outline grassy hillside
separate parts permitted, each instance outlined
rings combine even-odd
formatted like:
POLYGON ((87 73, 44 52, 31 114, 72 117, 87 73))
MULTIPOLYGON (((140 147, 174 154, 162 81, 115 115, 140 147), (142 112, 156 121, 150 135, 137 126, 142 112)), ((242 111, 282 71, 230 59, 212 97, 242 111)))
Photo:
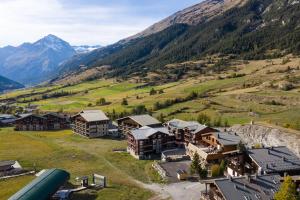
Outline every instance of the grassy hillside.
MULTIPOLYGON (((16 104, 25 106, 29 103, 39 105, 40 111, 61 111, 73 113, 77 112, 83 109, 100 109, 110 113, 114 112, 119 113, 126 111, 130 112, 131 110, 140 105, 144 105, 154 116, 161 117, 165 120, 178 117, 184 119, 196 119, 199 114, 205 114, 211 117, 212 121, 221 118, 223 122, 228 121, 229 124, 242 123, 249 123, 251 120, 258 121, 299 129, 300 94, 299 84, 300 86, 300 59, 297 57, 288 56, 277 59, 247 62, 235 60, 229 62, 226 72, 217 72, 209 70, 214 66, 208 66, 205 74, 186 74, 184 79, 156 86, 149 86, 135 78, 130 81, 119 82, 114 79, 89 81, 73 85, 62 85, 18 91, 0 96, 0 101, 5 101, 5 98, 13 98, 17 100, 16 104), (100 98, 105 98, 107 104, 101 105, 98 103, 100 98), (194 92, 198 93, 197 97, 191 98, 187 98, 194 92), (163 92, 158 92, 154 95, 149 94, 152 89, 163 92), (128 105, 122 105, 123 98, 128 101, 128 105), (159 102, 160 106, 156 106, 159 102)), ((182 64, 174 64, 171 68, 181 68, 182 64)), ((189 70, 189 73, 193 73, 196 71, 189 70)), ((187 63, 187 67, 194 63, 187 63)), ((164 77, 164 72, 160 74, 164 77)))
MULTIPOLYGON (((126 148, 126 142, 122 141, 103 139, 91 140, 72 134, 71 131, 43 132, 16 132, 9 128, 0 130, 0 160, 18 160, 23 167, 30 169, 35 167, 39 170, 43 169, 56 168, 64 169, 71 173, 70 183, 76 185, 75 178, 79 176, 90 175, 93 173, 98 173, 107 176, 108 182, 108 188, 98 191, 88 190, 78 194, 74 194, 74 199, 81 199, 84 193, 84 199, 129 199, 148 199, 154 194, 139 187, 133 179, 148 183, 158 178, 150 166, 152 161, 139 161, 127 154, 123 153, 115 153, 111 150, 115 148, 126 148)), ((17 191, 29 182, 35 178, 32 176, 25 176, 14 179, 4 180, 0 180, 0 189, 1 199, 6 199, 17 191)))

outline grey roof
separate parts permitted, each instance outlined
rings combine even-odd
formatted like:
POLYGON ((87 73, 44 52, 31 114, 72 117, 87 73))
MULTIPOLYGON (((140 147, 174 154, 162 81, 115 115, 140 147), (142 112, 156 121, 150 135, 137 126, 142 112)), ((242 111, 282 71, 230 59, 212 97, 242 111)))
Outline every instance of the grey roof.
POLYGON ((280 175, 264 175, 262 176, 251 176, 250 179, 246 177, 231 178, 221 179, 215 180, 214 182, 223 196, 224 196, 225 200, 253 200, 257 199, 264 200, 268 200, 273 199, 274 194, 277 192, 280 186, 280 175))
POLYGON ((174 119, 167 122, 169 126, 173 127, 174 128, 183 129, 188 128, 191 132, 192 133, 196 133, 208 127, 205 125, 203 125, 196 121, 185 121, 178 119, 174 119))
POLYGON ((82 111, 78 114, 82 117, 88 122, 93 122, 98 121, 109 120, 109 119, 105 114, 105 113, 100 110, 86 110, 82 111))
POLYGON ((168 135, 171 135, 166 127, 159 127, 153 128, 148 126, 144 126, 138 129, 132 130, 131 133, 135 139, 136 140, 144 140, 156 133, 160 132, 168 135))
POLYGON ((48 113, 41 115, 44 117, 48 116, 49 115, 56 116, 54 117, 62 118, 63 119, 67 117, 63 114, 59 113, 55 113, 51 112, 52 113, 48 113))
POLYGON ((142 126, 146 126, 160 124, 162 123, 155 118, 147 114, 144 115, 135 115, 126 117, 119 119, 119 120, 127 118, 129 118, 133 120, 142 126))
POLYGON ((19 118, 23 118, 31 115, 34 113, 25 113, 21 114, 18 114, 19 118))
POLYGON ((11 166, 15 164, 16 162, 17 161, 10 160, 6 160, 4 161, 0 161, 0 167, 7 166, 11 166))
POLYGON ((248 150, 248 154, 251 159, 261 167, 263 171, 267 173, 278 172, 286 172, 290 170, 300 170, 300 159, 286 147, 282 146, 280 147, 274 147, 266 148, 252 149, 248 150))
MULTIPOLYGON (((213 132, 211 133, 207 133, 210 134, 211 134, 215 136, 219 142, 221 144, 226 146, 227 145, 237 145, 239 144, 241 140, 240 136, 239 136, 235 134, 226 133, 222 132, 213 132)), ((203 134, 204 137, 206 134, 203 134)))
POLYGON ((13 119, 11 118, 15 119, 16 117, 14 115, 8 114, 0 114, 0 119, 13 119))
POLYGON ((34 117, 41 118, 42 119, 46 119, 46 118, 37 114, 29 113, 25 113, 27 114, 22 114, 18 115, 21 117, 16 120, 18 120, 26 118, 31 116, 34 117))

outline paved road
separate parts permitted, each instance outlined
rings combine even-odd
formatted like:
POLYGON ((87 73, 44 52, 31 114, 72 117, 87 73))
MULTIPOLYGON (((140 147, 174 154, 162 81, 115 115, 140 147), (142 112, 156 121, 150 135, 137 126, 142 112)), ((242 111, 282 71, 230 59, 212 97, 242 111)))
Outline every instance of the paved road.
POLYGON ((205 185, 198 182, 181 182, 177 183, 174 183, 166 185, 152 184, 144 184, 144 187, 153 191, 158 195, 153 198, 150 200, 170 199, 170 198, 174 200, 199 200, 200 198, 200 193, 205 190, 205 185))

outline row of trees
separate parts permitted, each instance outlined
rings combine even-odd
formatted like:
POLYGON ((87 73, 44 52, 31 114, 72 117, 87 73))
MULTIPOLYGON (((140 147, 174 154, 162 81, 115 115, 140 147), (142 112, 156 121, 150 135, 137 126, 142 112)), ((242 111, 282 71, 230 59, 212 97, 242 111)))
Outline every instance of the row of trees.
POLYGON ((183 98, 178 98, 165 100, 165 101, 161 103, 162 102, 155 102, 153 106, 153 111, 156 111, 161 109, 166 108, 178 103, 181 103, 193 100, 201 96, 197 94, 199 93, 193 92, 192 91, 189 95, 183 98))
POLYGON ((152 114, 151 111, 147 110, 148 109, 144 106, 146 105, 139 105, 134 107, 129 111, 125 111, 127 110, 117 113, 114 108, 112 111, 113 112, 109 112, 106 114, 110 117, 109 118, 113 120, 124 117, 131 115, 137 115, 146 114, 150 114, 150 115, 152 114))
POLYGON ((212 120, 209 116, 204 113, 202 113, 198 115, 197 120, 200 124, 204 124, 208 126, 223 127, 229 127, 229 123, 227 119, 224 119, 223 121, 222 117, 219 117, 212 120))

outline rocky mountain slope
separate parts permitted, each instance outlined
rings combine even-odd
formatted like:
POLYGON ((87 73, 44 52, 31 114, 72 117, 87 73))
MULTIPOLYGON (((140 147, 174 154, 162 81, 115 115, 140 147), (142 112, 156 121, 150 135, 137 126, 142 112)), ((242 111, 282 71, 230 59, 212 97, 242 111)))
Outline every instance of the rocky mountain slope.
POLYGON ((247 0, 208 0, 187 8, 176 13, 157 23, 156 23, 145 30, 135 35, 124 40, 124 41, 128 41, 136 38, 145 37, 164 30, 167 28, 176 24, 180 24, 197 25, 201 23, 206 22, 219 15, 231 8, 238 6, 242 6, 247 0))
POLYGON ((24 87, 25 86, 21 84, 6 78, 2 76, 0 76, 0 93, 1 93, 8 90, 19 89, 24 87))
POLYGON ((107 76, 116 76, 129 77, 133 75, 145 76, 150 72, 163 69, 168 64, 200 59, 208 55, 216 54, 223 55, 227 55, 244 59, 261 59, 272 58, 289 53, 299 54, 300 50, 300 6, 299 1, 283 0, 259 0, 237 1, 213 1, 209 0, 204 2, 186 10, 182 15, 177 14, 168 18, 173 19, 177 16, 173 26, 170 19, 162 21, 160 27, 156 33, 148 35, 148 31, 142 33, 137 37, 125 42, 123 41, 70 60, 63 65, 60 72, 62 74, 78 70, 80 65, 84 65, 90 68, 105 65, 111 65, 111 71, 107 76), (206 12, 206 17, 198 17, 197 13, 203 13, 206 12), (192 10, 191 15, 187 14, 188 10, 192 10), (168 27, 160 32, 164 27, 168 27))
POLYGON ((286 146, 295 153, 299 156, 300 156, 300 135, 298 134, 292 133, 275 128, 258 125, 237 125, 230 128, 229 131, 231 131, 235 132, 243 138, 244 142, 245 142, 250 146, 257 145, 255 144, 260 144, 264 146, 286 146))
POLYGON ((53 73, 55 72, 59 64, 72 56, 76 53, 74 49, 66 42, 59 38, 53 35, 49 35, 33 43, 25 43, 17 47, 8 46, 0 49, 0 74, 23 84, 30 85, 36 84, 51 78, 53 73))

